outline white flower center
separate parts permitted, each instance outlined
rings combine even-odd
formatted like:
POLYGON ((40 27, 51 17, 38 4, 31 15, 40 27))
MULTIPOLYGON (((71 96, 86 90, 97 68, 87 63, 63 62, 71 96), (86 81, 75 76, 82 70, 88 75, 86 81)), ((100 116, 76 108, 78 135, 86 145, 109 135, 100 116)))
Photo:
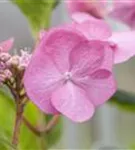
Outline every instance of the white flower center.
POLYGON ((72 73, 70 72, 65 72, 64 76, 66 80, 71 80, 72 76, 72 73))

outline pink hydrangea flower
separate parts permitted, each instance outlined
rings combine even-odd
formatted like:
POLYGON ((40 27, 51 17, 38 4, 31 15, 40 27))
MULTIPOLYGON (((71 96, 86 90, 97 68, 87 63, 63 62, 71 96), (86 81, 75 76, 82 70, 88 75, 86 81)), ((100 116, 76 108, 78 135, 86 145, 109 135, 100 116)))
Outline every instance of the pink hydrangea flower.
POLYGON ((67 0, 65 1, 70 14, 77 12, 86 12, 91 15, 97 18, 103 18, 105 14, 105 2, 106 4, 105 0, 104 1, 100 0, 99 1, 97 0, 92 0, 94 1, 88 0, 67 0))
POLYGON ((85 121, 89 119, 93 116, 96 107, 102 104, 106 101, 113 95, 116 90, 116 86, 114 78, 112 72, 113 58, 112 51, 110 50, 107 42, 102 42, 98 40, 93 40, 89 41, 81 34, 77 31, 70 28, 59 28, 50 30, 47 34, 41 41, 34 53, 30 63, 25 73, 24 78, 24 83, 27 93, 29 97, 40 109, 46 113, 55 114, 61 113, 66 116, 72 120, 77 122, 81 122, 85 121), (105 57, 105 50, 108 51, 108 57, 105 57))
POLYGON ((110 13, 109 15, 114 18, 120 21, 121 21, 127 25, 132 28, 135 28, 135 1, 133 0, 124 0, 126 1, 122 0, 116 0, 118 1, 114 1, 114 7, 110 13))
POLYGON ((14 41, 14 39, 12 38, 9 39, 0 43, 0 52, 7 52, 12 48, 14 41))
POLYGON ((135 33, 134 31, 118 32, 114 32, 113 34, 108 24, 103 20, 96 19, 92 17, 87 14, 83 13, 76 13, 72 15, 73 23, 73 27, 84 34, 89 40, 94 39, 95 39, 108 42, 114 53, 114 62, 117 63, 121 63, 128 60, 129 59, 135 55, 135 43, 134 41, 135 37, 135 33))

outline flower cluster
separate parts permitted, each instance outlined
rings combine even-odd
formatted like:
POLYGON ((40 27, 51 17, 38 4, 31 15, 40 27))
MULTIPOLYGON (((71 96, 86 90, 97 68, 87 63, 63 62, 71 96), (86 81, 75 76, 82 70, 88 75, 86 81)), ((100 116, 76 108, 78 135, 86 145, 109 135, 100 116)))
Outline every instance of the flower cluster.
POLYGON ((48 114, 62 114, 74 121, 79 122, 85 121, 91 118, 95 112, 96 108, 110 99, 112 95, 116 92, 117 86, 113 72, 113 66, 118 63, 121 63, 126 61, 135 55, 135 31, 119 32, 112 32, 111 28, 104 19, 104 11, 105 5, 100 2, 91 2, 70 0, 66 2, 71 15, 72 21, 71 23, 54 28, 49 29, 48 31, 42 30, 39 35, 39 42, 36 47, 32 56, 28 52, 22 51, 20 56, 16 55, 12 56, 7 53, 12 45, 12 40, 7 41, 5 44, 0 45, 1 52, 0 55, 0 77, 2 82, 7 78, 14 76, 12 69, 16 67, 20 71, 25 71, 23 79, 24 85, 27 95, 35 105, 36 105, 44 112, 48 114))
POLYGON ((12 48, 13 43, 13 39, 12 38, 6 41, 1 42, 0 45, 0 83, 2 83, 6 81, 6 79, 7 79, 11 78, 12 74, 8 68, 8 64, 6 63, 11 59, 11 55, 7 52, 12 48))
POLYGON ((25 70, 25 69, 28 65, 31 58, 31 53, 30 55, 28 51, 21 50, 21 55, 11 55, 9 52, 10 49, 12 48, 14 40, 13 39, 12 37, 11 39, 10 39, 6 41, 1 42, 0 45, 0 83, 4 83, 5 81, 9 80, 14 76, 15 76, 16 71, 13 71, 16 69, 21 72, 21 71, 25 70))
POLYGON ((113 33, 109 25, 102 19, 96 19, 101 17, 101 13, 97 14, 98 3, 90 3, 87 6, 85 1, 67 1, 68 7, 71 12, 72 23, 64 26, 55 28, 48 31, 40 31, 40 42, 36 48, 29 66, 26 70, 24 77, 24 85, 27 93, 30 98, 43 112, 51 114, 63 114, 69 118, 74 121, 80 122, 85 121, 92 117, 97 107, 107 101, 115 93, 116 89, 116 83, 115 78, 113 74, 113 65, 119 63, 126 61, 130 58, 135 55, 135 43, 134 41, 135 37, 135 33, 130 31, 124 32, 113 33))

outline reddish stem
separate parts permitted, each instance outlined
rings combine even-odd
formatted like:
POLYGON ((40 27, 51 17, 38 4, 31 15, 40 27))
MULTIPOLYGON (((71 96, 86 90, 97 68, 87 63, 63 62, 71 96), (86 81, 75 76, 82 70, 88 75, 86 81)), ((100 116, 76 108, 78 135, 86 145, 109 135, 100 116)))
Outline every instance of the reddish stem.
POLYGON ((23 119, 23 106, 18 104, 17 103, 17 108, 15 122, 13 134, 12 140, 12 144, 17 148, 19 139, 21 124, 23 119))
POLYGON ((47 133, 51 132, 52 128, 56 126, 55 125, 58 123, 59 117, 59 115, 55 115, 50 121, 49 123, 48 121, 48 123, 45 127, 40 129, 41 128, 37 128, 32 125, 25 117, 23 117, 23 121, 24 123, 35 135, 40 136, 45 133, 47 133))

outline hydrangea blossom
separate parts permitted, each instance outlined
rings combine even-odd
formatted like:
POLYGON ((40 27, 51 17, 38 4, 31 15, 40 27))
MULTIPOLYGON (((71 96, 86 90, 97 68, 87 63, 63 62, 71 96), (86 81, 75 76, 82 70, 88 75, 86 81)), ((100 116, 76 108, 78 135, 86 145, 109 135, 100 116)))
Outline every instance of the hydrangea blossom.
POLYGON ((130 27, 134 29, 135 27, 135 1, 133 0, 129 0, 125 1, 121 0, 116 0, 118 1, 114 1, 114 7, 109 14, 109 16, 114 17, 112 18, 119 20, 117 21, 121 21, 130 27))
POLYGON ((72 15, 72 18, 74 22, 73 24, 74 28, 75 28, 84 34, 89 40, 94 39, 102 40, 103 41, 107 41, 110 45, 113 51, 115 56, 114 61, 116 63, 120 63, 126 61, 131 58, 131 57, 135 55, 135 41, 134 43, 135 36, 135 32, 133 31, 120 32, 116 32, 112 33, 110 28, 108 24, 103 20, 96 19, 92 17, 87 14, 83 13, 76 13, 72 15))
POLYGON ((91 15, 97 18, 103 18, 105 13, 105 0, 104 1, 100 0, 99 1, 97 0, 92 0, 94 1, 88 0, 67 0, 65 1, 70 14, 77 12, 86 12, 91 15))
POLYGON ((37 47, 33 55, 29 65, 26 70, 24 77, 24 85, 27 93, 29 97, 40 109, 46 113, 53 114, 58 114, 60 113, 66 116, 72 120, 77 122, 81 122, 85 121, 89 119, 93 116, 96 107, 102 104, 106 101, 113 95, 116 90, 116 84, 112 73, 113 57, 112 52, 109 47, 108 43, 97 40, 92 40, 90 41, 84 36, 77 31, 71 28, 58 28, 49 30, 37 47), (105 50, 108 51, 108 57, 104 57, 106 56, 105 50))

